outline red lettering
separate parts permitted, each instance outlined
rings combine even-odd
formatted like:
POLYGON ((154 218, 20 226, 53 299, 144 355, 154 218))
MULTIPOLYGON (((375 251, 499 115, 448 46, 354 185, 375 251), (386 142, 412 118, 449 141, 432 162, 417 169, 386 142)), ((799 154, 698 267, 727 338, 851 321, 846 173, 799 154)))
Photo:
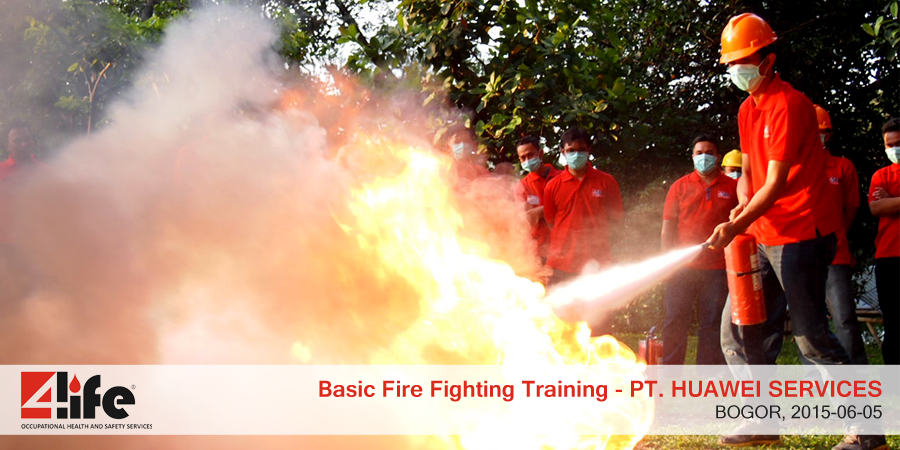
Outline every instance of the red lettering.
POLYGON ((847 380, 843 380, 838 382, 836 388, 836 392, 838 396, 843 397, 848 397, 853 394, 851 390, 844 390, 843 387, 850 387, 851 383, 847 380))
POLYGON ((797 395, 792 392, 796 391, 796 383, 798 383, 794 380, 785 380, 784 385, 785 397, 797 397, 797 395))
POLYGON ((774 380, 770 382, 770 396, 775 397, 780 397, 782 394, 781 386, 781 382, 778 380, 774 380))
POLYGON ((331 383, 327 381, 323 380, 320 383, 319 397, 327 397, 331 396, 331 383))
POLYGON ((874 380, 869 383, 870 390, 869 391, 869 395, 873 397, 879 397, 882 395, 882 391, 880 388, 881 385, 879 380, 874 380))
POLYGON ((803 398, 805 392, 809 397, 814 397, 812 392, 813 382, 808 380, 800 380, 799 396, 803 398))

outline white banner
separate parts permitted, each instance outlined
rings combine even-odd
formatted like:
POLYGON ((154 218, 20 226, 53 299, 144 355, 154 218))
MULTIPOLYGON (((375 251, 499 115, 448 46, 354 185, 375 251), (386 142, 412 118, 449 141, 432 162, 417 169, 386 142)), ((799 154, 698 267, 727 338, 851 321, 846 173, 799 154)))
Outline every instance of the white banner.
POLYGON ((760 366, 733 375, 725 366, 651 366, 635 375, 634 367, 602 366, 551 366, 527 368, 500 366, 7 366, 0 366, 0 434, 11 435, 451 435, 520 433, 578 435, 713 435, 726 434, 744 419, 758 423, 758 434, 837 434, 851 424, 872 433, 900 433, 900 369, 889 366, 760 366))

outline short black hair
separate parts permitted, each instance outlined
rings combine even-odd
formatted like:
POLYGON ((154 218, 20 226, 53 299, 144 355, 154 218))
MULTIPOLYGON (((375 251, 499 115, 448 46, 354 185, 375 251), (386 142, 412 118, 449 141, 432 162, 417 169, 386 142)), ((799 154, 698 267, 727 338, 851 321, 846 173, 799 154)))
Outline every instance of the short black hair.
POLYGON ((534 145, 539 151, 541 148, 540 142, 538 138, 533 136, 528 135, 520 138, 517 143, 517 147, 524 145, 534 145))
POLYGON ((900 121, 897 117, 893 117, 884 124, 882 128, 882 134, 885 134, 889 132, 900 132, 900 121))
POLYGON ((465 134, 474 135, 474 132, 463 124, 461 123, 457 123, 450 126, 445 133, 445 138, 448 139, 453 136, 461 134, 465 134))
POLYGON ((691 151, 693 151, 693 147, 699 142, 709 142, 713 144, 716 148, 716 153, 721 153, 719 145, 718 140, 712 136, 707 134, 700 134, 693 139, 691 147, 691 151))
POLYGON ((561 139, 561 146, 564 147, 568 144, 573 143, 578 141, 582 141, 589 146, 591 145, 591 140, 590 136, 587 131, 580 127, 575 126, 568 129, 562 134, 561 139))
POLYGON ((32 132, 31 128, 28 124, 23 121, 15 120, 17 121, 12 121, 7 124, 3 129, 4 134, 2 139, 5 141, 8 137, 10 132, 15 129, 27 129, 30 133, 32 132))

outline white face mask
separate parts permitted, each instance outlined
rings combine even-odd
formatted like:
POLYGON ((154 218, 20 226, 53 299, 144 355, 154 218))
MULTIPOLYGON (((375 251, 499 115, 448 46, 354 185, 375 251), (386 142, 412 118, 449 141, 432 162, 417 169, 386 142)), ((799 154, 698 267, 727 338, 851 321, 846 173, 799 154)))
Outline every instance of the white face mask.
POLYGON ((740 178, 741 174, 741 172, 732 172, 725 174, 729 177, 736 180, 740 178))
POLYGON ((763 79, 759 71, 759 66, 750 64, 737 64, 728 68, 728 73, 730 74, 732 82, 740 89, 747 92, 753 92, 758 88, 763 79))
POLYGON ((693 156, 694 168, 700 173, 705 175, 711 173, 716 167, 717 158, 715 156, 707 154, 701 154, 693 156))
POLYGON ((896 164, 900 163, 900 146, 896 147, 892 147, 885 150, 888 157, 892 163, 896 164))

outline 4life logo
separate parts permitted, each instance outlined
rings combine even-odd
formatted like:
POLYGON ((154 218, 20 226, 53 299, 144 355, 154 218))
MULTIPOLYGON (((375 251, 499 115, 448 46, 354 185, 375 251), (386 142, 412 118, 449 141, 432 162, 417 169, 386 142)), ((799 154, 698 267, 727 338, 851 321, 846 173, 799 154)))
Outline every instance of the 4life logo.
POLYGON ((124 419, 130 415, 120 405, 135 405, 135 399, 131 390, 121 386, 112 387, 101 395, 98 391, 101 385, 101 375, 94 375, 85 382, 83 388, 77 376, 73 375, 70 382, 67 372, 21 372, 21 419, 50 419, 54 408, 56 419, 94 419, 96 415, 96 408, 101 405, 104 413, 112 419, 124 419))

